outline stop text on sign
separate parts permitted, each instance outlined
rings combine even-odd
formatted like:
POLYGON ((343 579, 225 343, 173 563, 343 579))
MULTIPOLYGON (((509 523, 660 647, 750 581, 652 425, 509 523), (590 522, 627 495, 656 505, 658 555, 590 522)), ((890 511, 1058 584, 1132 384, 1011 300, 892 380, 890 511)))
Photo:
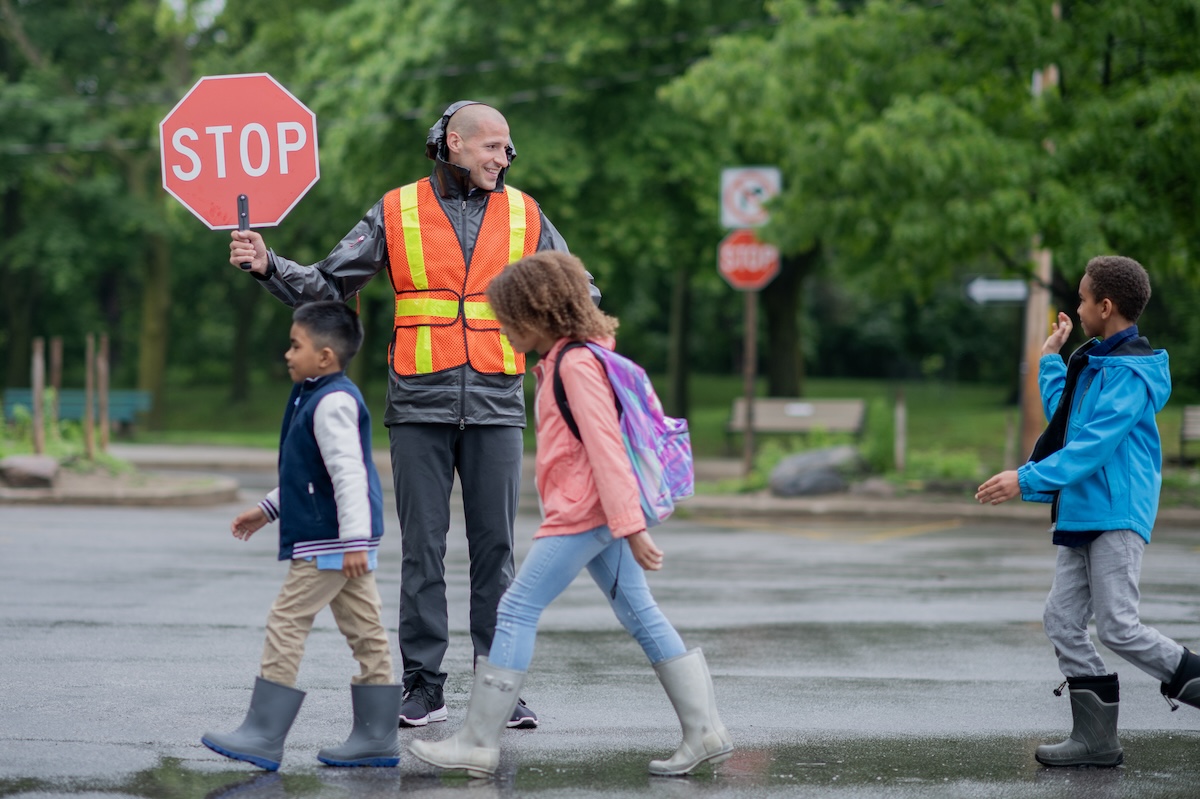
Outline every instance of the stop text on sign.
POLYGON ((755 275, 769 271, 778 262, 779 254, 778 249, 771 245, 759 243, 744 243, 722 249, 720 253, 720 266, 722 271, 726 273, 750 273, 755 275))
MULTIPOLYGON (((202 159, 194 147, 188 144, 200 142, 200 135, 193 128, 181 127, 172 134, 172 147, 190 163, 186 170, 178 162, 170 167, 177 178, 184 181, 193 181, 201 176, 205 161, 215 165, 216 177, 222 179, 228 177, 227 137, 235 131, 231 124, 204 127, 204 133, 211 138, 211 142, 206 140, 207 151, 212 153, 211 158, 202 159)), ((250 177, 258 177, 267 173, 272 167, 272 138, 264 125, 254 122, 243 126, 237 139, 238 162, 243 173, 250 177)), ((289 175, 289 154, 302 151, 308 141, 307 130, 302 123, 294 121, 276 122, 275 140, 279 175, 289 175)))

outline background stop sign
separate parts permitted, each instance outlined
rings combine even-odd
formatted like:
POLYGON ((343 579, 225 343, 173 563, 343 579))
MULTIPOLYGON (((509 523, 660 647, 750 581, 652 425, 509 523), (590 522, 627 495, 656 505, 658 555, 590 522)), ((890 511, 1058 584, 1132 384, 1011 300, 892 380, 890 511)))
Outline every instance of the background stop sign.
POLYGON ((249 199, 249 226, 270 226, 278 224, 319 178, 315 114, 267 73, 202 77, 159 124, 164 189, 214 230, 238 228, 237 198, 244 193, 249 199))
POLYGON ((739 229, 728 234, 721 242, 718 249, 718 261, 719 271, 729 284, 736 289, 749 291, 761 289, 776 277, 779 270, 779 252, 776 246, 760 242, 752 229, 739 229))

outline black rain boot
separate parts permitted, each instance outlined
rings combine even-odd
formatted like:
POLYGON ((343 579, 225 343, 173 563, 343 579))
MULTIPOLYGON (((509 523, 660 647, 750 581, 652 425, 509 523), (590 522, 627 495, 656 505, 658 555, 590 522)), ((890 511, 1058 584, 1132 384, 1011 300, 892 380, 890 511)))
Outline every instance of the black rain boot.
POLYGON ((351 694, 353 713, 353 727, 348 739, 341 745, 321 749, 317 756, 320 761, 330 766, 357 766, 396 767, 400 761, 400 748, 396 722, 403 699, 403 686, 387 684, 375 685, 351 684, 351 694))
POLYGON ((1112 675, 1067 678, 1073 719, 1073 729, 1069 737, 1059 744, 1038 746, 1035 755, 1036 760, 1046 766, 1076 766, 1085 765, 1111 767, 1119 765, 1123 760, 1123 752, 1117 733, 1119 698, 1119 686, 1117 673, 1112 675))
POLYGON ((1200 656, 1185 647, 1180 664, 1170 682, 1161 684, 1161 692, 1167 699, 1173 711, 1179 707, 1171 700, 1175 700, 1200 709, 1200 656))
POLYGON ((205 746, 227 757, 251 763, 269 771, 278 770, 282 758, 284 742, 306 693, 297 689, 267 680, 259 676, 256 680, 246 718, 238 729, 230 733, 206 733, 201 740, 205 746))

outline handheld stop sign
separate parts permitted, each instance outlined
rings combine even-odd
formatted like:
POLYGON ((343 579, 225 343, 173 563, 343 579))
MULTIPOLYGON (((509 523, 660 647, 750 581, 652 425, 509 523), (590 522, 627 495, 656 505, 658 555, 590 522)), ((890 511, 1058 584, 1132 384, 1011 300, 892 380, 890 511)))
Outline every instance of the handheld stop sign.
POLYGON ((202 77, 159 124, 163 188, 212 230, 276 226, 319 179, 316 120, 312 111, 267 73, 202 77))

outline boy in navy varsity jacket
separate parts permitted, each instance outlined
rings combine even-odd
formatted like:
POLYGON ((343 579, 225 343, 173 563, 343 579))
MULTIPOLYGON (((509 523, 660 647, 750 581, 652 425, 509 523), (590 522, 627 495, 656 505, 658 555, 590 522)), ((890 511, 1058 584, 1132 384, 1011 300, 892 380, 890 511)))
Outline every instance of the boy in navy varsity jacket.
POLYGON ((279 485, 261 503, 237 516, 230 527, 234 536, 244 541, 269 522, 280 522, 279 559, 290 561, 289 573, 269 614, 261 667, 244 724, 233 733, 206 733, 201 741, 216 752, 273 771, 279 768, 285 739, 305 694, 294 687, 306 639, 317 613, 328 605, 360 666, 360 674, 352 679, 353 730, 343 745, 321 749, 317 758, 330 766, 397 766, 400 753, 396 722, 403 696, 402 686, 394 684, 391 653, 381 618, 381 602, 374 576, 377 547, 384 530, 380 480, 372 461, 370 416, 358 389, 343 371, 362 343, 363 332, 357 315, 341 301, 307 303, 295 309, 286 360, 294 385, 284 416, 280 442, 279 485))

